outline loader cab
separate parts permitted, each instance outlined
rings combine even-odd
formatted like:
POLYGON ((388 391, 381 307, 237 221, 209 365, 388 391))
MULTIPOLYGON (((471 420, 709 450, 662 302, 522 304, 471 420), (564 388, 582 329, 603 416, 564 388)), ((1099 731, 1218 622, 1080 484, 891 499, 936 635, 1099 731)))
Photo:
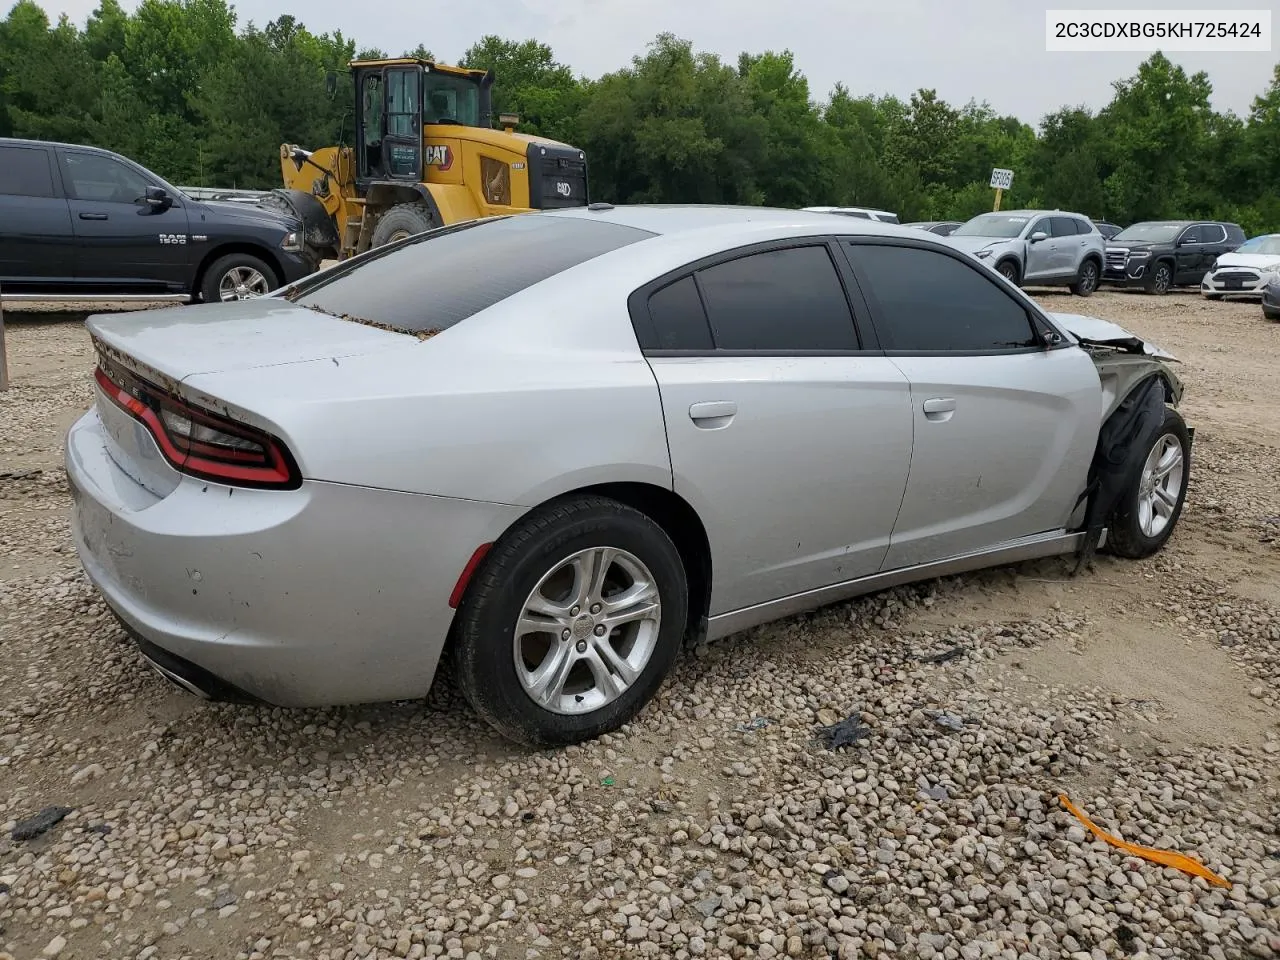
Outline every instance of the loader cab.
POLYGON ((450 67, 423 60, 403 58, 393 60, 353 61, 351 65, 356 94, 357 180, 365 182, 392 180, 419 182, 423 180, 424 124, 437 127, 457 126, 491 128, 491 92, 493 72, 450 67))

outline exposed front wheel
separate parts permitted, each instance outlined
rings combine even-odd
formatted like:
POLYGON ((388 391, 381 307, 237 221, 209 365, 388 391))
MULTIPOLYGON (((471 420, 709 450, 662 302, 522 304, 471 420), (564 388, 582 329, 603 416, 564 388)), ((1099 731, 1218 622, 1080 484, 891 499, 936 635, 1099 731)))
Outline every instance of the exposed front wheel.
POLYGON ((1108 548, 1122 557, 1145 558, 1157 552, 1171 536, 1182 511, 1190 475, 1190 437, 1182 417, 1177 411, 1167 407, 1162 428, 1147 451, 1141 468, 1131 480, 1109 525, 1108 548))
POLYGON ((1099 279, 1099 268, 1097 262, 1092 259, 1086 259, 1080 266, 1076 280, 1071 284, 1070 289, 1073 294, 1083 297, 1088 297, 1096 291, 1099 279))
POLYGON ((1017 264, 1011 260, 1002 261, 997 267, 997 271, 1013 284, 1018 284, 1019 280, 1019 270, 1017 264))
POLYGON ((676 656, 687 622, 688 590, 680 554, 663 529, 645 515, 618 502, 599 497, 580 497, 535 510, 503 537, 490 552, 460 606, 454 650, 455 669, 460 688, 477 713, 510 739, 534 745, 564 745, 587 740, 618 728, 633 717, 655 694, 676 656))
POLYGON ((1147 293, 1159 295, 1165 295, 1173 285, 1173 273, 1172 266, 1166 262, 1159 262, 1152 269, 1145 287, 1147 293))
POLYGON ((208 303, 253 299, 265 295, 280 285, 273 269, 260 258, 244 253, 232 253, 217 259, 206 271, 202 280, 200 293, 203 302, 208 303))

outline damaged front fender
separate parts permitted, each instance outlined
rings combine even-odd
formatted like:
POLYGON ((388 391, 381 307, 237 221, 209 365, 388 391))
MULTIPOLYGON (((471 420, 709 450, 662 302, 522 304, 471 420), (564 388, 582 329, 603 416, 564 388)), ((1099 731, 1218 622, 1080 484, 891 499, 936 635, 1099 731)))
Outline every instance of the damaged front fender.
POLYGON ((1179 362, 1175 356, 1156 345, 1111 322, 1083 315, 1055 313, 1052 317, 1056 323, 1067 330, 1090 355, 1097 368, 1103 392, 1102 421, 1106 421, 1134 389, 1153 376, 1158 376, 1164 387, 1164 401, 1174 406, 1180 403, 1183 392, 1183 384, 1171 365, 1179 362))

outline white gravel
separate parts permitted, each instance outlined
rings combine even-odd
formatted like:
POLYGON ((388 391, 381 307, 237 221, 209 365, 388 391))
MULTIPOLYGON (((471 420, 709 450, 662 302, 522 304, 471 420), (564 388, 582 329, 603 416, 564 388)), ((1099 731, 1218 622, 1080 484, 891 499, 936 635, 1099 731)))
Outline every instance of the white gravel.
POLYGON ((1102 557, 1077 579, 1055 560, 892 591, 750 632, 683 661, 654 704, 624 731, 583 747, 543 754, 515 749, 474 719, 444 675, 426 702, 293 712, 206 704, 169 688, 146 668, 78 571, 67 527, 68 496, 59 465, 60 433, 89 399, 89 349, 79 324, 8 320, 13 387, 0 410, 0 960, 48 957, 134 960, 604 957, 1007 958, 1280 958, 1280 383, 1280 325, 1262 323, 1256 306, 1102 293, 1087 301, 1047 296, 1051 309, 1090 311, 1145 332, 1186 359, 1188 415, 1197 427, 1191 497, 1179 534, 1161 557, 1135 564, 1102 557), (1125 840, 1191 854, 1234 883, 1227 891, 1095 841, 1054 799, 1062 791, 1125 840), (817 743, 816 729, 854 714, 869 731, 857 744, 833 753, 817 743), (16 823, 53 804, 72 812, 37 839, 11 840, 16 823), (960 646, 965 652, 940 664, 920 660, 960 646))

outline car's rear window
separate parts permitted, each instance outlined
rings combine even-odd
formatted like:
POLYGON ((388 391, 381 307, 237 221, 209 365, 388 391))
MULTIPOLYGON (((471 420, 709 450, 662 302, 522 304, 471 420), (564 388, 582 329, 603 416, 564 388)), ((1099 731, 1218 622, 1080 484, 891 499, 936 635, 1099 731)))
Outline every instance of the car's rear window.
POLYGON ((284 294, 291 301, 332 315, 416 334, 441 331, 535 284, 593 258, 655 235, 648 231, 604 221, 532 214, 522 214, 474 222, 417 236, 352 261, 349 267, 337 266, 330 275, 298 284, 295 293, 284 294))

